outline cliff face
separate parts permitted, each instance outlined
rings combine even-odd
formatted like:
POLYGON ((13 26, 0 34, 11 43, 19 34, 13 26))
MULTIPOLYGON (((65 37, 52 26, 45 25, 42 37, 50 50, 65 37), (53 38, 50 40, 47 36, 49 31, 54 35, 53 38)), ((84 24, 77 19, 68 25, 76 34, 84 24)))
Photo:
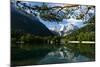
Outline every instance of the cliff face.
POLYGON ((15 8, 13 4, 11 4, 11 31, 15 32, 19 32, 30 33, 34 35, 45 36, 55 35, 47 28, 44 24, 43 24, 34 16, 35 17, 31 16, 30 16, 24 12, 15 8))

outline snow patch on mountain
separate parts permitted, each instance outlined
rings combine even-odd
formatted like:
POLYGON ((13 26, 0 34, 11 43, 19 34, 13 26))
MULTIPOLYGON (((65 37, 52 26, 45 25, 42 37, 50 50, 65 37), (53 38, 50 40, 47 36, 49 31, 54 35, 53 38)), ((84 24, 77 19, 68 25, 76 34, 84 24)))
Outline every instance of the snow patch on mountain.
POLYGON ((38 15, 37 17, 41 23, 42 23, 50 30, 54 32, 58 33, 58 35, 63 36, 70 34, 70 33, 79 28, 85 25, 83 23, 82 20, 78 20, 74 19, 70 18, 72 19, 63 19, 63 21, 58 23, 56 22, 45 21, 41 19, 42 18, 38 15))

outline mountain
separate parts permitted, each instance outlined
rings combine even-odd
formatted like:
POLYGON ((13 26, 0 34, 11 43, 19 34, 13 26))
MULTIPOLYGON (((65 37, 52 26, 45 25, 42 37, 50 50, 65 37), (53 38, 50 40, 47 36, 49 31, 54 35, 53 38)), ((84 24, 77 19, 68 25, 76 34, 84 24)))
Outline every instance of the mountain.
POLYGON ((51 30, 52 32, 59 35, 60 36, 65 36, 69 34, 78 29, 78 27, 70 23, 66 24, 68 25, 61 25, 60 29, 56 28, 58 27, 53 27, 55 28, 51 30))
POLYGON ((95 41, 95 24, 93 23, 88 23, 87 25, 79 29, 68 35, 67 34, 67 39, 72 40, 72 41, 75 40, 81 41, 79 40, 84 41, 95 41))
POLYGON ((78 27, 70 23, 68 23, 68 25, 64 27, 64 32, 67 34, 69 34, 74 31, 78 29, 78 27))
POLYGON ((14 4, 12 2, 11 7, 11 31, 14 32, 19 32, 23 33, 21 32, 28 33, 35 35, 46 36, 50 36, 48 35, 53 36, 54 35, 47 27, 38 20, 35 16, 31 16, 23 11, 20 10, 15 8, 14 4))

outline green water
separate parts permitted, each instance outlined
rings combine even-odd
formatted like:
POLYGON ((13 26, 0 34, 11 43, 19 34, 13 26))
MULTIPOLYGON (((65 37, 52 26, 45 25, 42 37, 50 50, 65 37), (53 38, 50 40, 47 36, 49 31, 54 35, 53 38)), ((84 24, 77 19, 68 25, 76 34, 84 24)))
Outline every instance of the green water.
POLYGON ((83 62, 94 61, 95 59, 95 45, 93 44, 57 44, 59 45, 55 44, 57 45, 51 44, 12 44, 11 51, 11 64, 12 66, 16 66, 31 65, 35 65, 44 64, 48 64, 63 63, 68 63, 79 62, 83 62))

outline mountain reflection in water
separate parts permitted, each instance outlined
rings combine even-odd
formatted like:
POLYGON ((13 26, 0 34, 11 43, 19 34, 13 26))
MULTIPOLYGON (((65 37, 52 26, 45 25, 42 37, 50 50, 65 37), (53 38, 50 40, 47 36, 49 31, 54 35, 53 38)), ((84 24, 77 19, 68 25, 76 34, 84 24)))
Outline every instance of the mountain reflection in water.
POLYGON ((67 47, 64 47, 60 48, 55 51, 50 52, 44 57, 46 58, 43 58, 40 62, 40 64, 44 64, 57 63, 66 63, 69 62, 67 63, 74 62, 84 62, 92 60, 91 59, 85 56, 81 55, 77 52, 77 53, 70 52, 70 48, 69 50, 67 47))
POLYGON ((86 45, 82 44, 81 45, 79 44, 75 44, 61 45, 57 45, 51 44, 53 45, 49 44, 39 44, 41 45, 37 44, 39 45, 35 44, 13 44, 11 51, 11 62, 12 66, 17 66, 32 65, 46 64, 50 64, 65 63, 80 62, 94 61, 95 60, 95 56, 94 51, 95 53, 94 49, 95 51, 94 46, 96 45, 92 44, 94 45, 84 44, 86 45))

